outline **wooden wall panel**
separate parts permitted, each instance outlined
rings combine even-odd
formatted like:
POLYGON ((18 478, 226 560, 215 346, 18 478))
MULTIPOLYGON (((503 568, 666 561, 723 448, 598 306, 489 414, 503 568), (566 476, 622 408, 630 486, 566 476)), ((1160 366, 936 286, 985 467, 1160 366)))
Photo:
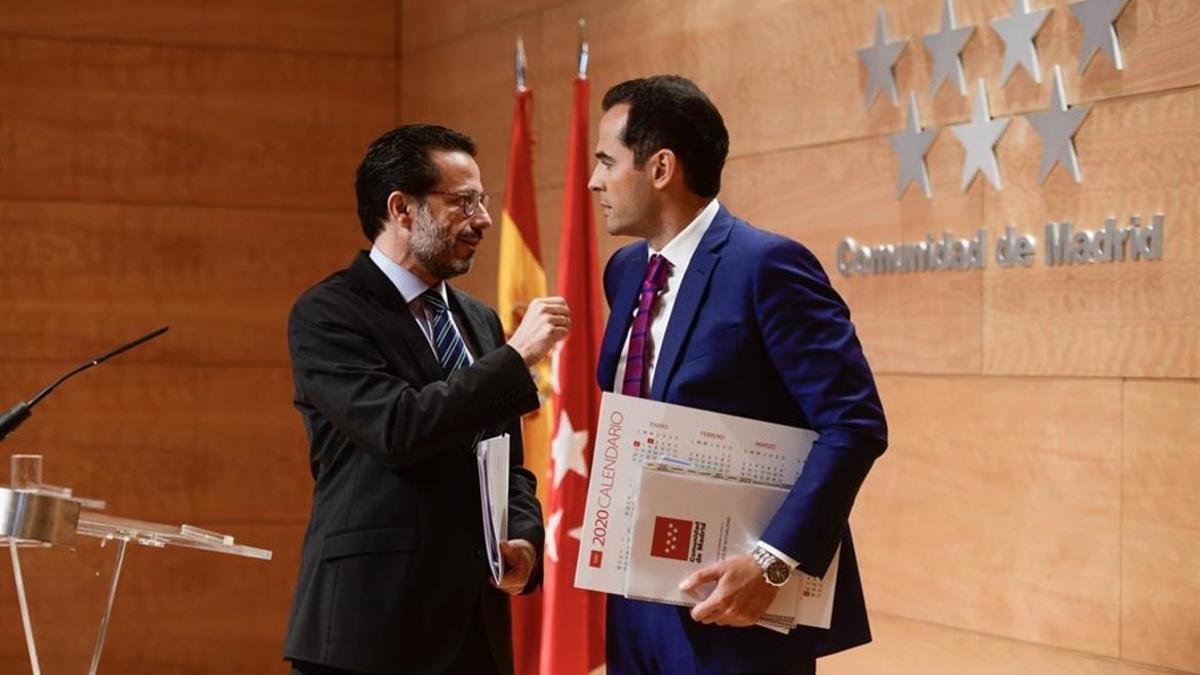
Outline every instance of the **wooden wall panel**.
POLYGON ((900 203, 895 202, 895 157, 885 141, 869 139, 732 159, 726 171, 721 198, 735 214, 763 228, 785 234, 807 245, 820 259, 828 275, 849 304, 873 367, 878 372, 980 373, 981 366, 982 279, 979 274, 947 272, 915 275, 847 278, 837 273, 836 246, 849 235, 862 245, 919 241, 929 232, 938 238, 947 229, 963 237, 969 232, 963 225, 980 221, 982 214, 981 186, 964 195, 958 193, 958 176, 952 172, 961 161, 961 150, 949 140, 938 140, 928 159, 936 200, 927 200, 916 185, 911 185, 900 203))
POLYGON ((874 641, 866 646, 820 659, 818 669, 820 675, 921 675, 942 674, 967 675, 1010 675, 1014 673, 1057 675, 1146 675, 1169 672, 1159 668, 1002 638, 874 612, 870 617, 874 641))
MULTIPOLYGON (((308 473, 307 444, 299 415, 292 407, 292 379, 288 367, 153 366, 140 363, 141 354, 123 355, 124 364, 106 364, 79 376, 41 403, 20 430, 5 441, 5 453, 44 454, 44 478, 48 483, 71 486, 81 495, 104 499, 113 514, 157 520, 270 520, 303 518, 307 513, 311 479, 308 473)), ((16 364, 0 362, 0 401, 24 400, 75 363, 16 364)))
POLYGON ((210 0, 201 4, 178 0, 124 0, 120 2, 82 3, 75 0, 10 0, 0 6, 0 25, 4 34, 11 35, 126 42, 288 50, 292 51, 392 55, 395 48, 395 0, 354 0, 350 2, 335 0, 210 0))
MULTIPOLYGON (((877 4, 859 0, 851 2, 773 2, 741 3, 735 11, 719 0, 706 0, 689 4, 687 27, 698 60, 693 75, 722 111, 731 132, 731 153, 735 156, 774 151, 784 148, 851 139, 893 131, 903 127, 903 112, 880 100, 869 110, 862 104, 865 73, 860 75, 856 50, 871 43, 877 4)), ((910 33, 908 12, 889 11, 889 23, 892 39, 910 33)), ((898 71, 898 85, 905 90, 912 84, 898 71)))
POLYGON ((394 121, 395 63, 387 58, 254 52, 0 38, 0 158, 0 197, 194 204, 276 206, 289 209, 331 209, 353 213, 353 173, 367 144, 394 121))
POLYGON ((286 326, 290 306, 302 291, 350 261, 356 248, 368 245, 353 214, 226 209, 151 207, 102 204, 0 202, 0 251, 4 251, 6 273, 0 276, 0 308, 7 320, 0 324, 0 342, 6 343, 5 361, 84 361, 160 325, 171 325, 173 330, 137 354, 143 361, 168 364, 203 363, 288 364, 286 326))
MULTIPOLYGON (((494 27, 520 17, 554 5, 562 0, 463 0, 449 3, 425 0, 397 0, 402 15, 401 54, 407 56, 416 51, 466 38, 483 27, 494 27)), ((509 56, 503 63, 512 65, 512 53, 510 48, 509 56)))
MULTIPOLYGON (((1022 71, 1014 74, 1008 86, 999 87, 1004 44, 993 32, 987 31, 992 45, 982 59, 995 115, 1046 108, 1054 64, 1062 65, 1069 101, 1095 101, 1200 85, 1200 61, 1186 57, 1200 38, 1200 6, 1192 0, 1135 0, 1129 3, 1115 24, 1121 43, 1127 68, 1117 71, 1107 57, 1099 53, 1083 75, 1078 73, 1078 58, 1084 33, 1069 9, 1072 0, 1054 0, 1033 4, 1033 8, 1052 7, 1052 12, 1037 39, 1044 84, 1037 86, 1022 71)), ((1004 0, 986 0, 988 18, 1011 14, 1011 3, 1004 0)), ((974 78, 982 74, 969 68, 968 72, 974 78)), ((934 21, 930 30, 939 25, 934 21)))
MULTIPOLYGON (((903 112, 881 97, 869 109, 863 105, 866 75, 855 50, 871 45, 878 2, 786 2, 779 0, 739 4, 736 12, 719 0, 688 3, 687 26, 698 60, 694 75, 726 115, 735 141, 731 148, 735 156, 888 133, 903 128, 903 112)), ((1091 67, 1083 79, 1088 101, 1200 84, 1200 62, 1178 57, 1200 38, 1200 7, 1187 0, 1133 2, 1117 24, 1126 47, 1127 71, 1117 73, 1105 60, 1091 67)), ((931 103, 928 90, 931 59, 919 39, 939 28, 941 3, 922 0, 897 0, 885 3, 890 40, 909 39, 909 44, 896 66, 897 86, 902 95, 915 90, 927 124, 965 121, 969 115, 967 102, 944 85, 931 103)), ((969 80, 985 77, 997 115, 1043 108, 1050 94, 1046 86, 1037 87, 1020 71, 1002 92, 999 79, 1004 44, 986 22, 1012 13, 1008 0, 956 3, 958 24, 980 26, 964 51, 964 68, 969 80)), ((1071 100, 1078 100, 1075 71, 1082 32, 1063 0, 1035 6, 1054 7, 1037 42, 1046 83, 1055 63, 1064 64, 1071 100)))
POLYGON ((884 376, 878 379, 891 430, 889 451, 876 463, 852 516, 868 598, 875 610, 979 632, 1111 656, 1119 654, 1120 583, 1121 409, 1120 384, 1116 381, 884 376))
POLYGON ((1129 381, 1124 384, 1122 554, 1122 657, 1192 672, 1200 672, 1200 492, 1200 415, 1200 381, 1182 382, 1129 381))
MULTIPOLYGON (((156 549, 132 545, 128 550, 100 672, 174 674, 224 673, 246 675, 289 672, 281 659, 283 638, 305 523, 299 522, 256 525, 214 525, 215 529, 274 552, 271 562, 178 548, 156 549)), ((44 673, 86 673, 112 561, 113 547, 99 548, 97 540, 79 540, 77 550, 25 551, 23 555, 44 673)), ((0 575, 0 606, 5 614, 0 624, 0 663, 5 664, 4 672, 29 672, 11 574, 0 575)))
POLYGON ((1009 182, 1001 196, 989 191, 985 199, 986 224, 995 237, 1009 224, 1038 238, 1040 251, 1035 267, 1024 270, 989 269, 986 273, 984 364, 987 373, 1100 376, 1196 377, 1200 372, 1200 202, 1196 189, 1200 176, 1200 88, 1097 103, 1076 139, 1085 179, 1081 185, 1073 183, 1066 172, 1057 167, 1041 189, 1035 184, 1041 141, 1025 121, 1015 122, 1004 142, 1001 167, 1009 182), (1166 213, 1164 260, 1081 266, 1046 267, 1044 223, 1071 218, 1078 229, 1101 229, 1107 216, 1127 227, 1129 216, 1139 214, 1146 225, 1154 212, 1166 213))
MULTIPOLYGON (((368 143, 397 122, 399 10, 397 0, 213 2, 200 6, 138 0, 97 6, 63 0, 7 3, 0 10, 0 291, 0 406, 29 397, 69 367, 163 323, 173 332, 63 386, 3 446, 7 452, 43 453, 46 480, 107 501, 112 514, 206 527, 276 552, 270 563, 197 552, 135 548, 128 560, 101 673, 284 673, 280 651, 311 493, 305 434, 293 398, 286 339, 287 310, 301 291, 345 264, 364 245, 354 210, 353 173, 368 143)), ((35 564, 39 627, 58 629, 43 645, 45 672, 83 672, 95 631, 102 572, 112 552, 79 549, 59 564, 35 564), (56 577, 64 568, 85 574, 56 577)), ((0 672, 27 672, 11 579, 7 573, 0 580, 0 672)))
POLYGON ((688 4, 665 0, 588 0, 565 3, 543 12, 542 35, 544 65, 533 65, 541 95, 537 118, 539 145, 536 161, 538 185, 546 187, 561 185, 564 179, 566 144, 571 96, 571 84, 577 69, 578 34, 576 26, 579 18, 586 18, 590 52, 588 74, 592 104, 589 109, 591 142, 594 146, 603 95, 610 87, 631 78, 664 73, 688 73, 694 69, 696 43, 683 24, 688 4))

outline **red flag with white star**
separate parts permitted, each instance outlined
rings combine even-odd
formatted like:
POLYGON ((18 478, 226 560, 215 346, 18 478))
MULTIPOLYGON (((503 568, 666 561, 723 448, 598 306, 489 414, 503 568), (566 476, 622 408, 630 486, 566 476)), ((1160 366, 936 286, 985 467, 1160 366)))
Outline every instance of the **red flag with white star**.
POLYGON ((592 448, 595 438, 595 425, 599 412, 600 394, 594 375, 601 341, 601 300, 592 202, 587 186, 589 175, 588 119, 589 83, 581 74, 573 83, 573 100, 563 205, 557 293, 565 298, 573 314, 570 333, 559 349, 554 368, 557 393, 553 415, 554 429, 548 492, 545 570, 540 669, 542 675, 586 675, 604 664, 604 595, 575 588, 573 583, 580 546, 592 448))

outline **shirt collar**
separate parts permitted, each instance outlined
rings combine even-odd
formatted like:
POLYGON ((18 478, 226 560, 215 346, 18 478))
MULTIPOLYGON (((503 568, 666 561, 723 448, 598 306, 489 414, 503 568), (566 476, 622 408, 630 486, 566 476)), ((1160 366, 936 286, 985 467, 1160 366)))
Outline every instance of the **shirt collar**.
MULTIPOLYGON (((411 272, 393 261, 377 247, 372 247, 369 257, 388 278, 401 294, 406 304, 410 303, 431 287, 411 272)), ((443 301, 448 303, 445 281, 440 281, 432 288, 436 288, 443 301)))
POLYGON ((650 246, 649 255, 660 254, 672 264, 673 273, 681 273, 685 271, 701 240, 718 213, 720 205, 715 197, 697 215, 690 224, 681 231, 658 252, 650 246))

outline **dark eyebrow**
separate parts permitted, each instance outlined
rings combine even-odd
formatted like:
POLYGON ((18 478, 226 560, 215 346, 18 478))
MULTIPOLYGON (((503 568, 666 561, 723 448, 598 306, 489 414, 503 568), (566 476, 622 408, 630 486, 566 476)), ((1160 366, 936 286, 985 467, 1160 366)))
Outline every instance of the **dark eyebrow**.
POLYGON ((612 162, 613 158, 605 152, 599 151, 595 153, 595 157, 600 160, 608 160, 612 162))

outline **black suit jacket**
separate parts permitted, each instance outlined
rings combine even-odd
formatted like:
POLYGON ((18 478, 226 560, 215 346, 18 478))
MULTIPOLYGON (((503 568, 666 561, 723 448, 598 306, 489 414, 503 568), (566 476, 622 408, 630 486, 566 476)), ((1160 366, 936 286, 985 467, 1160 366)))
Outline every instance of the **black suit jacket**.
MULTIPOLYGON (((500 322, 493 311, 465 293, 448 287, 451 308, 477 360, 445 378, 430 346, 396 287, 363 252, 347 270, 339 271, 305 293, 294 305, 289 322, 289 340, 295 384, 295 405, 302 415, 310 441, 312 474, 315 481, 311 518, 305 537, 284 652, 285 658, 374 673, 433 673, 446 669, 461 649, 477 606, 501 671, 512 668, 507 595, 489 586, 473 445, 480 438, 508 432, 512 440, 509 539, 529 539, 541 553, 544 535, 533 475, 523 467, 519 415, 538 408, 537 390, 518 352, 504 344, 500 322)), ((540 567, 529 587, 540 581, 540 567)))

